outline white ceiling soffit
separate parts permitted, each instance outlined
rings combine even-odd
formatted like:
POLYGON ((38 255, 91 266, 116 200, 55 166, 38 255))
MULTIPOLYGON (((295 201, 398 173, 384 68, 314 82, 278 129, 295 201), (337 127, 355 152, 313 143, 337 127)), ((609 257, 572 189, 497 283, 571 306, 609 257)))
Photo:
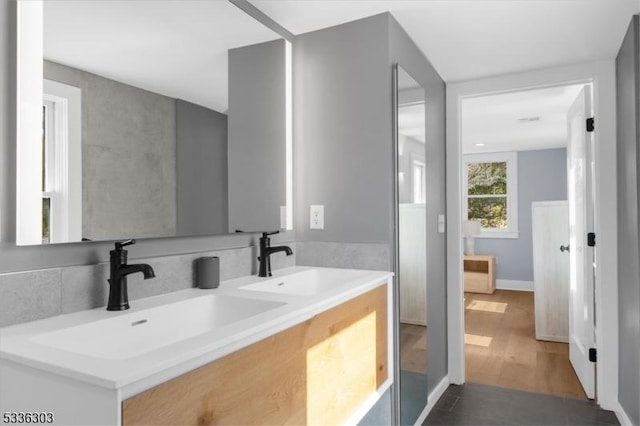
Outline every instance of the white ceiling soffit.
POLYGON ((44 4, 44 55, 46 59, 83 70, 150 91, 192 102, 225 113, 228 106, 227 74, 228 70, 227 50, 234 48, 281 38, 227 1, 173 0, 46 0, 44 4))
POLYGON ((559 87, 525 91, 464 99, 462 103, 462 135, 463 153, 468 154, 472 153, 534 150, 567 147, 567 127, 566 114, 583 85, 559 87))
POLYGON ((388 11, 393 15, 431 62, 447 83, 509 73, 615 57, 632 16, 639 11, 638 0, 375 0, 250 0, 254 5, 294 34, 304 33, 388 11))

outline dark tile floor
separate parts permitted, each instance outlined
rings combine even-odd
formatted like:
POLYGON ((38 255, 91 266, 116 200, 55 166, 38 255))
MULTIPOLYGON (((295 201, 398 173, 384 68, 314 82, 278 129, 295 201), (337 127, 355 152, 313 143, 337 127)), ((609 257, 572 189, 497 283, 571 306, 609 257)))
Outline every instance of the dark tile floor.
POLYGON ((594 402, 550 395, 470 383, 461 386, 451 385, 436 404, 425 421, 424 425, 581 425, 620 425, 614 412, 600 409, 594 402))

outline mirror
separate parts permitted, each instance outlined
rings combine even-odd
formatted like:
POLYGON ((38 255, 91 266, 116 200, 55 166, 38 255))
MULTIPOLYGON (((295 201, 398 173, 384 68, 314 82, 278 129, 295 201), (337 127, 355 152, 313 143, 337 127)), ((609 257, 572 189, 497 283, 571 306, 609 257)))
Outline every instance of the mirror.
POLYGON ((414 424, 427 404, 428 389, 427 384, 427 320, 426 241, 426 234, 425 129, 425 90, 401 67, 397 65, 396 109, 397 136, 396 134, 397 194, 396 226, 397 232, 397 254, 396 277, 398 284, 399 310, 400 394, 400 416, 401 424, 414 424))
POLYGON ((240 231, 291 229, 291 203, 286 175, 291 163, 286 160, 290 123, 287 119, 289 46, 280 36, 227 1, 136 0, 132 1, 94 0, 19 1, 18 100, 17 244, 21 245, 140 238, 225 234, 240 231))

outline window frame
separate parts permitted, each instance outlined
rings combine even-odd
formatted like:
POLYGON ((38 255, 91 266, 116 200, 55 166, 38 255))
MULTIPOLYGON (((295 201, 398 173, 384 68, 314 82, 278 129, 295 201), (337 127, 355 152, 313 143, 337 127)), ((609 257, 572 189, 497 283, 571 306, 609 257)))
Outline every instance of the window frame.
POLYGON ((519 238, 518 223, 518 185, 517 152, 498 152, 496 153, 468 154, 463 156, 463 197, 462 204, 463 210, 463 220, 467 220, 469 207, 468 198, 468 165, 472 163, 506 162, 507 176, 507 192, 506 196, 507 204, 507 221, 508 227, 504 229, 498 228, 482 228, 479 235, 475 238, 519 238))
POLYGON ((48 142, 46 160, 47 165, 46 188, 41 194, 50 199, 49 243, 71 242, 82 241, 82 192, 81 182, 82 178, 81 141, 81 101, 82 93, 80 88, 51 80, 43 79, 43 89, 42 100, 47 109, 47 124, 46 129, 48 142))

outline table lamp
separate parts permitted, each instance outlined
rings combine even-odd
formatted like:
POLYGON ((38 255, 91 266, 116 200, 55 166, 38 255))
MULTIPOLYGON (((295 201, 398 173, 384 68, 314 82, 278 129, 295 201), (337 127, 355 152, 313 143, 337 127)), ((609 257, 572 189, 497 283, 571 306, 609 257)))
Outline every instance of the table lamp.
POLYGON ((469 220, 463 222, 463 234, 465 238, 465 255, 474 255, 474 237, 480 234, 481 228, 481 222, 477 220, 469 220))

